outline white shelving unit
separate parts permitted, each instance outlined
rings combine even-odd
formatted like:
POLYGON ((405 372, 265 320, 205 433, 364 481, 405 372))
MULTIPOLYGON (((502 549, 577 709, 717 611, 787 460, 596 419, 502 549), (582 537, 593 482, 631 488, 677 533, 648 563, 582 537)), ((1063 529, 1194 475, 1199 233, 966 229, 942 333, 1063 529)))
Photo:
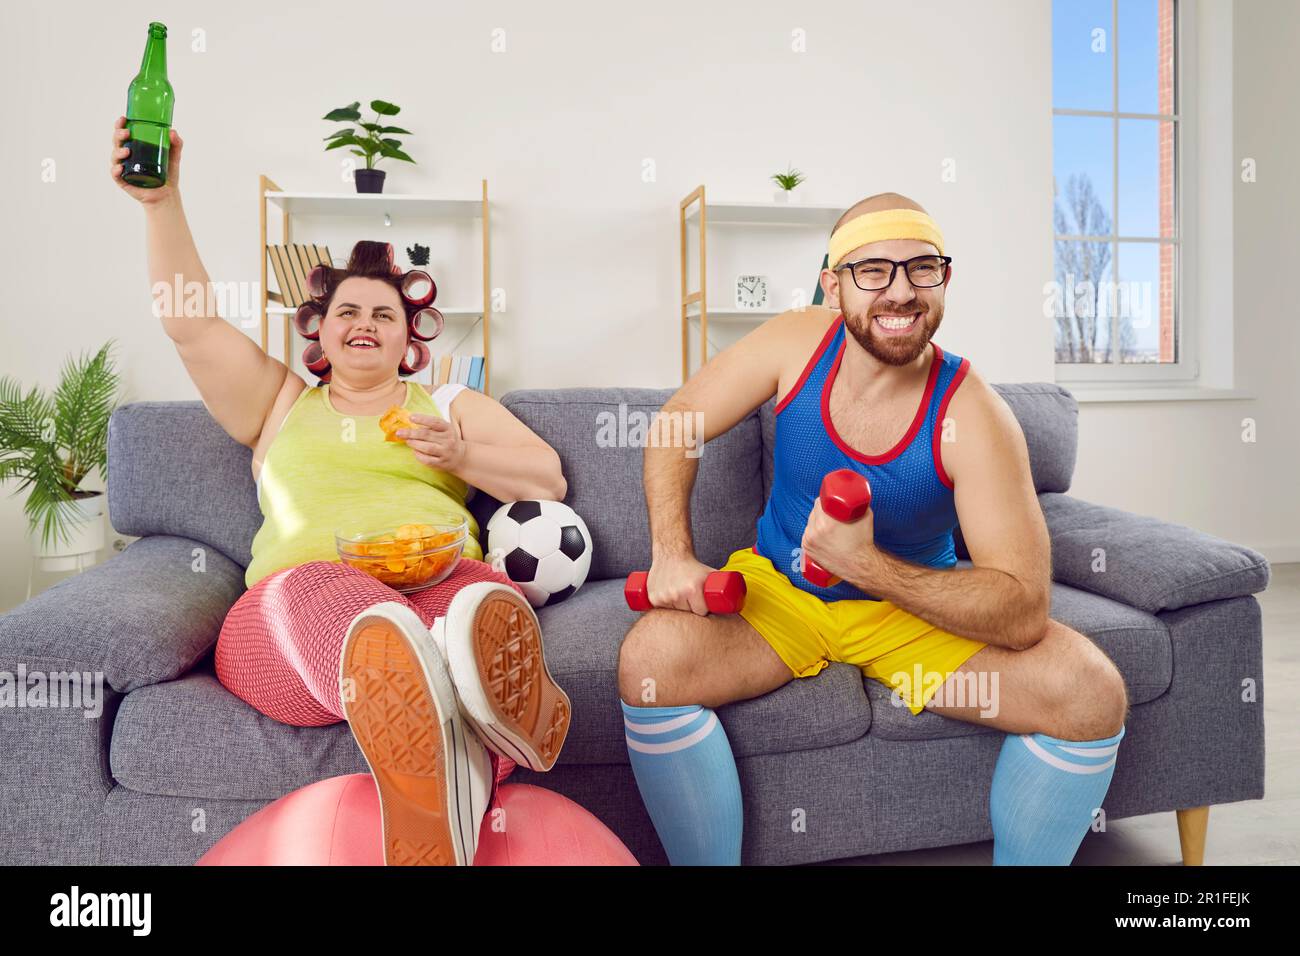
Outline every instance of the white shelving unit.
POLYGON ((702 364, 709 359, 709 320, 734 329, 773 317, 782 310, 763 310, 717 309, 708 307, 708 239, 711 226, 729 226, 766 228, 799 227, 822 229, 827 234, 843 211, 843 207, 798 202, 711 202, 706 200, 705 187, 701 184, 679 202, 679 224, 681 271, 681 309, 682 381, 686 381, 690 374, 690 327, 693 323, 699 326, 699 350, 702 364), (698 235, 696 258, 698 264, 699 288, 692 291, 689 287, 690 248, 692 244, 688 239, 688 227, 696 228, 698 235))
MULTIPOLYGON (((707 215, 714 224, 748 224, 825 226, 828 230, 844 211, 842 207, 810 204, 792 200, 784 203, 772 202, 761 203, 751 202, 708 202, 707 215)), ((704 187, 700 186, 701 204, 692 206, 685 216, 689 221, 701 215, 704 187)))
MULTIPOLYGON (((285 191, 264 175, 259 177, 259 207, 262 307, 260 338, 263 351, 267 351, 271 316, 283 317, 284 353, 286 365, 291 363, 295 333, 290 318, 296 311, 267 288, 268 270, 266 248, 268 244, 267 221, 272 205, 280 211, 282 226, 282 244, 292 243, 294 217, 327 217, 357 220, 357 228, 386 228, 399 223, 481 223, 482 305, 467 303, 445 304, 439 301, 433 303, 449 323, 441 336, 460 335, 457 344, 472 333, 475 325, 480 322, 484 370, 483 391, 489 394, 490 380, 491 304, 490 281, 490 230, 487 182, 482 180, 481 197, 476 199, 403 194, 323 193, 285 191), (467 321, 472 324, 462 333, 452 331, 452 324, 462 325, 467 321)), ((432 364, 435 370, 441 352, 434 350, 432 364)), ((439 282, 440 293, 445 283, 439 282)))

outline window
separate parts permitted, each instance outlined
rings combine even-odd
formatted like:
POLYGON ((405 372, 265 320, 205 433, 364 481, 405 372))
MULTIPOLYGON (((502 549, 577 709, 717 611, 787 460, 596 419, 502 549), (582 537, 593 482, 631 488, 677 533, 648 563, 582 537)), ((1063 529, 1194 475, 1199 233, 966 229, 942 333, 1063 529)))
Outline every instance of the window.
POLYGON ((1187 313, 1181 270, 1187 263, 1180 230, 1181 187, 1187 180, 1184 117, 1177 56, 1179 0, 1053 0, 1053 81, 1054 281, 1049 286, 1047 311, 1055 321, 1055 357, 1059 379, 1080 381, 1188 378, 1195 372, 1190 336, 1184 336, 1179 316, 1187 313))

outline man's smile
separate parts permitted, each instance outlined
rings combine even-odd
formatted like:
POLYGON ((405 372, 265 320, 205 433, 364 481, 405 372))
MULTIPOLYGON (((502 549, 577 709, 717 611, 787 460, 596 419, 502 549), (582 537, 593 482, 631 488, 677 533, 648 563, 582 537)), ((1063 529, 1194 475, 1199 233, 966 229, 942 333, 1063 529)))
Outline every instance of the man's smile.
POLYGON ((920 311, 903 316, 895 315, 876 315, 873 319, 874 324, 886 335, 900 335, 909 333, 917 322, 921 314, 920 311))

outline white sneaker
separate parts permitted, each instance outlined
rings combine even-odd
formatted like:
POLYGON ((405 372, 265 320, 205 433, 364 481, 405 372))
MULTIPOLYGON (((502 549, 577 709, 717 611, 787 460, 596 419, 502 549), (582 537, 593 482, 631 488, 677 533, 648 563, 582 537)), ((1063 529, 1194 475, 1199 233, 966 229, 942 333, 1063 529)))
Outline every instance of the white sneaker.
POLYGON ((490 798, 493 778, 490 755, 461 715, 447 666, 419 616, 402 602, 387 601, 360 612, 350 624, 342 647, 339 681, 341 699, 347 720, 376 782, 382 814, 385 865, 473 865, 481 823, 490 798))
POLYGON ((540 625, 531 604, 514 589, 498 582, 483 581, 468 585, 455 594, 444 616, 437 618, 430 631, 445 657, 463 712, 485 744, 497 753, 533 770, 543 772, 552 769, 567 735, 571 713, 570 700, 552 678, 545 664, 540 625))

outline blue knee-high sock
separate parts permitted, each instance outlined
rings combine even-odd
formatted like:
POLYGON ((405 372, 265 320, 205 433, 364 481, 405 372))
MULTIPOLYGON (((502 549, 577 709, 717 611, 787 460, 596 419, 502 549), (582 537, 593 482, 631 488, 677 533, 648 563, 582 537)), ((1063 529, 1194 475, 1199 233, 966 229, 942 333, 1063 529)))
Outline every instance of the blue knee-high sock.
POLYGON ((993 774, 990 809, 994 841, 994 865, 1069 865, 1090 826, 1094 810, 1100 806, 1111 782, 1119 744, 1125 732, 1123 726, 1115 736, 1091 741, 1068 741, 1040 734, 1006 736, 993 774))
POLYGON ((672 865, 739 865, 741 853, 742 805, 737 770, 726 733, 713 710, 696 705, 668 707, 634 707, 622 703, 630 762, 645 806, 672 865))

